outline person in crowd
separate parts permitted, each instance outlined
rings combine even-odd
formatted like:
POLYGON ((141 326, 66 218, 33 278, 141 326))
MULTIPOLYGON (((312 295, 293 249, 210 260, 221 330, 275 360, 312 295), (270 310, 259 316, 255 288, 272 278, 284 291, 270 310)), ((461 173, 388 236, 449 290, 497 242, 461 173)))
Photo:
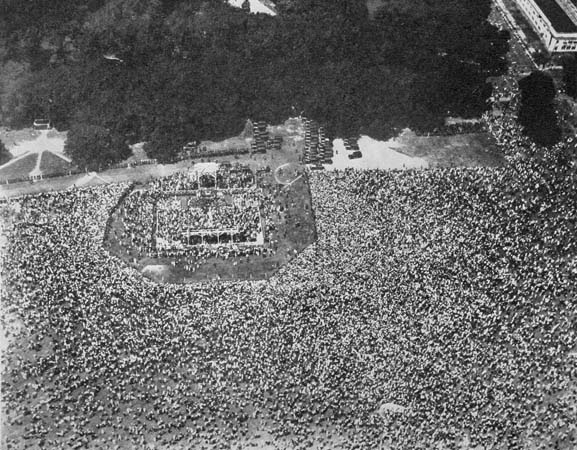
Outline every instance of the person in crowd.
MULTIPOLYGON (((488 127, 507 156, 508 165, 498 168, 320 172, 309 174, 319 239, 267 281, 211 282, 186 285, 156 285, 101 248, 109 214, 130 187, 123 183, 24 197, 1 265, 7 306, 23 323, 8 351, 2 389, 7 417, 6 448, 245 448, 268 441, 280 448, 406 449, 431 448, 530 448, 575 448, 577 441, 574 410, 574 365, 577 270, 577 177, 568 140, 547 151, 531 145, 507 118, 487 119, 488 127)), ((144 247, 148 246, 152 199, 157 192, 195 192, 196 181, 181 175, 155 180, 149 192, 131 192, 121 212, 129 239, 144 247)), ((198 210, 173 215, 181 207, 168 196, 161 215, 172 237, 190 225, 208 226, 198 210)), ((230 216, 211 215, 212 224, 252 223, 258 201, 249 193, 228 205, 230 216)))

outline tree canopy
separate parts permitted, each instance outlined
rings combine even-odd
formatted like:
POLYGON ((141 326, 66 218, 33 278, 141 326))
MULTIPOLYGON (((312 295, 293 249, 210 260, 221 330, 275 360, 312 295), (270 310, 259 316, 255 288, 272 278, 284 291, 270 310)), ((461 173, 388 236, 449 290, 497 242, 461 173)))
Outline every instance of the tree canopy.
POLYGON ((423 1, 383 0, 383 7, 370 18, 364 0, 278 0, 278 17, 250 13, 230 6, 223 0, 87 0, 75 2, 51 2, 44 17, 36 9, 37 0, 0 0, 3 11, 0 39, 4 49, 2 64, 26 64, 26 78, 9 86, 12 91, 0 97, 4 120, 15 126, 29 123, 35 116, 49 117, 58 128, 68 128, 80 123, 106 128, 130 141, 155 140, 148 148, 157 156, 173 147, 165 144, 226 137, 240 132, 247 118, 277 123, 300 111, 323 124, 330 133, 343 136, 364 133, 376 138, 388 138, 406 127, 426 131, 442 124, 446 115, 473 117, 483 112, 490 88, 485 79, 504 71, 508 37, 487 22, 491 0, 464 2, 457 0, 423 1))
POLYGON ((0 139, 0 165, 2 165, 12 159, 12 155, 11 154, 3 142, 0 139))
POLYGON ((574 53, 569 54, 564 56, 562 60, 563 68, 563 80, 567 94, 573 98, 577 98, 577 61, 576 57, 574 53))
POLYGON ((524 78, 519 81, 519 87, 521 91, 521 102, 519 110, 519 122, 523 127, 524 133, 536 143, 545 146, 550 146, 556 144, 561 138, 561 130, 559 126, 554 102, 556 95, 556 90, 552 78, 548 75, 542 72, 533 72, 532 74, 524 78))
POLYGON ((90 170, 94 170, 105 167, 125 159, 130 156, 131 150, 121 136, 117 135, 102 127, 91 125, 79 124, 75 124, 69 131, 64 151, 73 161, 78 167, 90 170))

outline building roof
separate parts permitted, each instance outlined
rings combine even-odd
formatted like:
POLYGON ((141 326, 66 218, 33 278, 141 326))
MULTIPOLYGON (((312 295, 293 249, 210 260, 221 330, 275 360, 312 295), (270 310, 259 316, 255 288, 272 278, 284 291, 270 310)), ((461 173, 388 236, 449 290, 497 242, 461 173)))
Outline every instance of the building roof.
MULTIPOLYGON (((270 15, 276 15, 277 13, 275 4, 270 0, 249 0, 250 6, 250 11, 253 13, 264 13, 270 15)), ((240 8, 244 2, 244 0, 229 0, 228 2, 233 6, 240 8)))
MULTIPOLYGON (((535 0, 536 4, 551 23, 556 32, 561 33, 577 33, 577 26, 564 10, 557 2, 556 0, 535 0)), ((575 4, 577 0, 570 0, 575 4)))

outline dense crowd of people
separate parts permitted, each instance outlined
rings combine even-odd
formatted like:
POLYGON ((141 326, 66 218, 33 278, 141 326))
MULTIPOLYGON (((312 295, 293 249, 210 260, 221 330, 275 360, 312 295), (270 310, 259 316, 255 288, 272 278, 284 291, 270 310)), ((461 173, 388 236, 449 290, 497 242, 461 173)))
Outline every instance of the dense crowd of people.
POLYGON ((120 242, 124 243, 124 250, 129 253, 131 248, 141 254, 145 253, 150 254, 154 251, 153 238, 155 203, 154 197, 150 192, 143 190, 133 190, 128 188, 130 191, 123 198, 119 205, 116 213, 116 217, 121 226, 110 227, 108 232, 112 234, 114 239, 120 242))
POLYGON ((257 181, 255 176, 251 169, 245 166, 232 166, 224 164, 220 164, 217 168, 212 168, 213 172, 207 171, 205 173, 200 170, 195 170, 191 172, 178 172, 169 176, 161 177, 150 181, 149 190, 163 194, 179 193, 180 194, 188 192, 194 194, 200 189, 205 188, 230 189, 243 189, 251 187, 255 185, 257 181))
POLYGON ((577 445, 575 417, 575 364, 577 304, 577 175, 570 141, 545 151, 532 146, 503 119, 489 124, 499 144, 508 149, 506 168, 442 169, 403 171, 337 171, 309 175, 319 239, 268 281, 163 285, 153 283, 101 249, 107 219, 128 185, 110 185, 25 197, 17 202, 20 208, 3 262, 7 307, 24 322, 6 355, 8 368, 2 380, 8 423, 5 448, 65 448, 83 445, 89 448, 245 448, 259 437, 281 448, 373 449, 386 445, 401 449, 460 448, 573 448, 577 445))
POLYGON ((111 216, 106 235, 112 251, 132 263, 142 260, 171 258, 174 266, 182 267, 188 272, 194 272, 210 258, 225 260, 253 255, 274 256, 278 224, 282 219, 279 210, 286 209, 274 188, 261 184, 250 169, 244 167, 232 169, 225 167, 219 169, 211 175, 203 174, 199 176, 193 172, 184 172, 153 180, 143 185, 133 185, 128 189, 111 216), (213 184, 208 183, 206 179, 211 179, 213 184))
POLYGON ((191 246, 208 243, 256 243, 260 233, 262 244, 264 244, 260 210, 264 207, 264 193, 259 189, 252 190, 242 190, 235 192, 218 192, 216 197, 205 200, 195 197, 181 196, 161 197, 156 204, 156 229, 155 236, 157 249, 187 248, 191 246))

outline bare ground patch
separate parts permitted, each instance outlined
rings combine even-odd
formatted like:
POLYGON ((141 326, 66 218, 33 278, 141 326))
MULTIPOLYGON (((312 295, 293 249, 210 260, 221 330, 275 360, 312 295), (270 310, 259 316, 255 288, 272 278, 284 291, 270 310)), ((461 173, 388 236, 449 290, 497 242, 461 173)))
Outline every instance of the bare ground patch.
POLYGON ((433 167, 495 167, 505 165, 505 160, 503 156, 498 150, 497 146, 488 133, 463 134, 448 136, 418 136, 410 130, 405 130, 396 140, 400 145, 394 150, 409 156, 424 158, 433 167))
POLYGON ((0 130, 0 139, 6 146, 11 151, 18 143, 26 141, 30 141, 34 140, 40 136, 39 132, 30 128, 27 128, 19 130, 15 130, 1 127, 0 130))

